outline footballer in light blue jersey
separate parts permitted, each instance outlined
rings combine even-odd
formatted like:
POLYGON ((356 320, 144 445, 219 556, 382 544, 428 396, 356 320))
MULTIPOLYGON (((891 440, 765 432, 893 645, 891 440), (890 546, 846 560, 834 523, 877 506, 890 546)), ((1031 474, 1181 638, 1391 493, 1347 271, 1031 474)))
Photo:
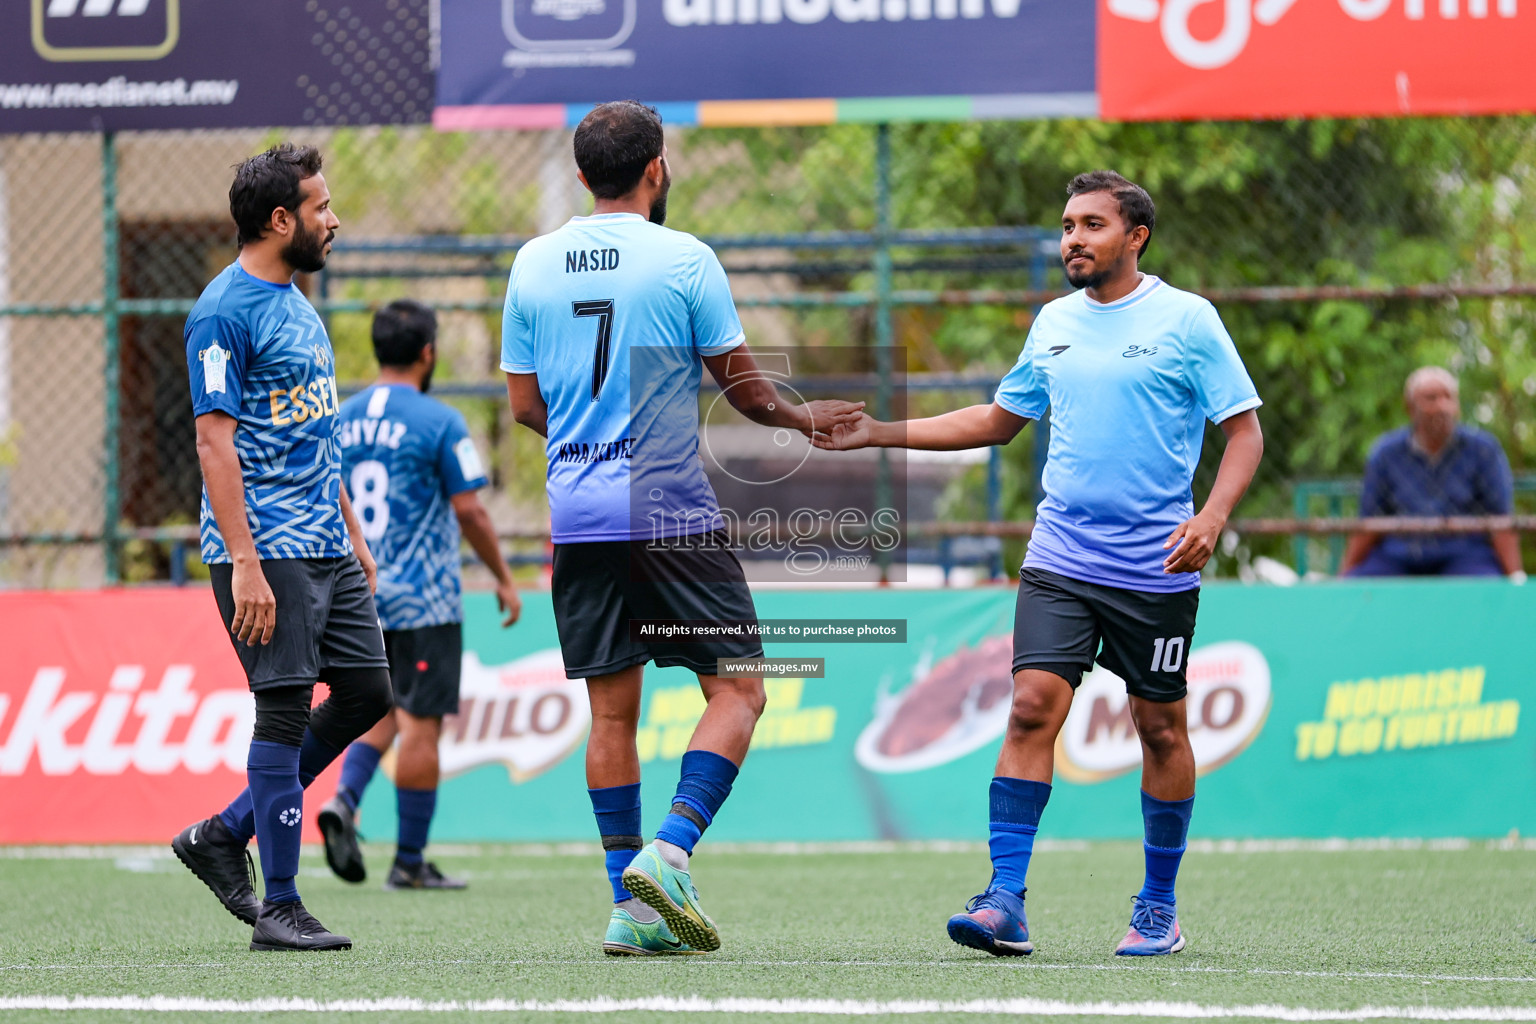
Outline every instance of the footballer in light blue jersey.
MULTIPOLYGON (((235 443, 244 474, 247 514, 260 558, 339 558, 352 551, 340 508, 340 452, 336 442, 338 404, 332 346, 319 315, 296 285, 272 283, 253 276, 235 261, 203 291, 187 321, 185 335, 194 415, 221 412, 237 420, 235 443)), ((204 489, 200 518, 203 560, 209 564, 230 562, 230 556, 204 489)))
POLYGON ((1049 408, 1051 419, 1049 450, 1042 480, 1044 493, 1024 564, 1084 581, 1133 590, 1172 591, 1199 587, 1199 572, 1166 574, 1164 541, 1194 513, 1191 484, 1201 451, 1206 420, 1218 423, 1261 404, 1234 344, 1209 301, 1146 274, 1131 295, 1103 304, 1080 291, 1048 303, 1037 316, 1016 366, 1005 376, 994 398, 999 406, 1021 417, 1037 421, 1049 408))
POLYGON ((399 739, 395 774, 398 838, 396 857, 384 884, 387 889, 461 889, 466 883, 444 876, 424 855, 437 798, 438 750, 443 716, 458 712, 463 653, 460 542, 464 536, 496 580, 496 597, 509 627, 518 618, 521 603, 490 518, 475 493, 490 483, 461 414, 427 395, 437 360, 437 320, 433 310, 411 299, 394 300, 374 316, 371 339, 380 365, 378 381, 342 405, 340 438, 344 473, 362 533, 380 564, 377 597, 396 708, 348 747, 336 796, 322 807, 317 818, 331 868, 346 881, 362 882, 367 871, 356 833, 356 813, 384 753, 399 739))
POLYGON ((698 390, 706 364, 732 406, 758 424, 812 433, 858 413, 856 404, 786 402, 748 352, 724 272, 713 252, 695 237, 664 228, 670 176, 661 120, 653 108, 625 100, 598 106, 583 118, 572 139, 580 179, 595 197, 594 212, 525 245, 514 260, 505 304, 502 362, 514 418, 547 438, 548 492, 554 544, 552 594, 566 675, 586 680, 593 722, 587 745, 587 780, 615 902, 602 949, 610 955, 658 955, 718 949, 720 935, 700 908, 687 859, 729 793, 765 700, 761 676, 717 675, 720 660, 761 657, 754 604, 699 456, 698 390), (636 736, 644 664, 687 667, 698 674, 711 727, 684 754, 672 809, 643 850, 636 736), (713 640, 678 644, 648 631, 679 620, 714 624, 713 640))
POLYGON ((356 513, 379 568, 376 602, 384 631, 406 630, 462 621, 459 525, 452 508, 452 496, 485 487, 490 484, 462 414, 405 383, 380 383, 355 395, 341 405, 340 442, 343 472, 356 513))
POLYGON ((698 453, 698 399, 703 357, 729 352, 745 341, 724 270, 712 250, 693 236, 654 224, 635 212, 617 212, 574 218, 560 229, 532 241, 519 252, 512 269, 504 315, 502 369, 515 374, 536 374, 548 408, 548 493, 554 543, 649 538, 656 520, 684 523, 683 534, 718 528, 719 509, 698 453))
POLYGON ((1262 456, 1257 392, 1211 303, 1138 270, 1157 219, 1152 201, 1143 189, 1111 170, 1074 177, 1062 221, 1061 253, 1067 280, 1080 291, 1045 305, 991 404, 892 425, 865 418, 812 439, 820 447, 838 451, 870 445, 949 450, 1007 443, 1030 421, 1051 414, 1051 434, 1040 507, 1020 578, 1015 619, 1013 706, 989 794, 992 872, 990 884, 947 924, 952 941, 999 956, 1028 955, 1034 947, 1024 910, 1025 879, 1042 813, 1051 793, 1055 745, 1085 672, 1096 662, 1123 680, 1142 752, 1145 877, 1117 955, 1146 956, 1176 953, 1186 945, 1176 908, 1174 885, 1192 813, 1196 764, 1189 738, 1187 670, 1199 600, 1200 575, 1230 514, 1246 490, 1262 456), (1196 513, 1191 488, 1207 419, 1218 423, 1228 440, 1219 471, 1205 506, 1196 513))

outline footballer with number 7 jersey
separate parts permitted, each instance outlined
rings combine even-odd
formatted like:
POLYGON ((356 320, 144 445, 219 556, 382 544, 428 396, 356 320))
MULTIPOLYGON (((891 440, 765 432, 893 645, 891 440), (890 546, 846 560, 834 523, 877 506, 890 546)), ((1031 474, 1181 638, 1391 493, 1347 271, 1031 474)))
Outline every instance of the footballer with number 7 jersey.
POLYGON ((1041 502, 1021 573, 1015 621, 1013 702, 990 794, 991 882, 947 927, 953 941, 997 955, 1026 955, 1034 950, 1023 907, 1026 873, 1042 811, 1050 797, 1055 743, 1085 671, 1096 661, 1125 680, 1143 757, 1144 885, 1133 901, 1130 929, 1114 951, 1120 955, 1160 955, 1184 948, 1173 889, 1193 809, 1196 771, 1186 720, 1186 663, 1195 627, 1200 575, 1227 520, 1251 481, 1263 453, 1256 391, 1214 306, 1137 269, 1155 227, 1154 205, 1144 190, 1111 170, 1074 177, 1062 221, 1061 255, 1068 281, 1079 291, 1043 306, 992 404, 895 424, 863 418, 812 439, 830 451, 875 446, 951 451, 1007 443, 1029 422, 1051 412, 1051 432, 1041 502), (1220 425, 1227 442, 1214 487, 1196 515, 1191 488, 1207 419, 1220 425))
POLYGON ((859 412, 859 403, 786 401, 754 365, 723 269, 713 251, 691 235, 663 228, 670 177, 660 116, 651 107, 625 101, 601 104, 586 115, 573 136, 578 177, 595 197, 595 211, 525 245, 513 262, 505 305, 502 358, 514 417, 547 439, 547 484, 554 546, 552 596, 566 675, 586 679, 592 714, 585 771, 615 901, 603 947, 611 956, 707 952, 720 947, 719 931, 701 910, 688 858, 731 790, 766 699, 761 677, 718 676, 717 660, 759 658, 763 648, 754 635, 694 644, 651 640, 630 628, 636 619, 757 623, 754 605, 700 458, 698 392, 706 365, 735 409, 759 424, 814 433, 859 412), (642 838, 637 734, 643 665, 687 667, 696 673, 707 705, 681 760, 681 778, 669 813, 649 845, 642 838))

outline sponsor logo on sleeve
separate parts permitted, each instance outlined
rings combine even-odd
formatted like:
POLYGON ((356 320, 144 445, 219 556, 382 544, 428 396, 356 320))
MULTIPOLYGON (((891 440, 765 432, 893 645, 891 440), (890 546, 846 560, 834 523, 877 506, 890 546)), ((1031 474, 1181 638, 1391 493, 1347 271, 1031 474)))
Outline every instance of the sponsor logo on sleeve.
POLYGON ((205 394, 226 393, 226 371, 230 355, 229 351, 216 344, 201 351, 205 381, 205 394))
POLYGON ((454 453, 457 459, 463 480, 469 481, 481 478, 485 476, 483 464, 479 456, 472 439, 463 437, 454 447, 454 453))

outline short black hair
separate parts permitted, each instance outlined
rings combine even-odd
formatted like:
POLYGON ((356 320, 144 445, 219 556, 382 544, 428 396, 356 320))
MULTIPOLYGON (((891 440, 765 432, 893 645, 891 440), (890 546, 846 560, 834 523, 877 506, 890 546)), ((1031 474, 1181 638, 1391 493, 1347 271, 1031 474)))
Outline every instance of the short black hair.
POLYGON ((1150 246, 1151 236, 1155 227, 1155 206, 1149 194, 1140 186, 1113 170, 1104 169, 1079 174, 1067 184, 1068 197, 1096 193, 1109 193, 1116 199, 1120 213, 1130 230, 1139 225, 1148 228, 1148 237, 1137 257, 1144 257, 1150 246))
POLYGON ((588 113, 579 124, 574 135, 575 160, 593 195, 599 199, 617 199, 634 190, 651 161, 662 155, 664 140, 661 117, 655 109, 632 99, 601 104, 588 113))
POLYGON ((237 227, 237 244, 241 246, 261 238, 265 232, 272 212, 279 207, 295 212, 303 201, 301 182, 320 173, 322 165, 321 153, 314 147, 282 143, 237 165, 234 180, 229 190, 230 211, 237 227))
POLYGON ((375 354, 380 366, 397 367, 408 367, 416 362, 427 345, 435 342, 437 333, 437 319, 434 311, 422 303, 409 299, 398 299, 376 312, 372 325, 372 339, 375 354))

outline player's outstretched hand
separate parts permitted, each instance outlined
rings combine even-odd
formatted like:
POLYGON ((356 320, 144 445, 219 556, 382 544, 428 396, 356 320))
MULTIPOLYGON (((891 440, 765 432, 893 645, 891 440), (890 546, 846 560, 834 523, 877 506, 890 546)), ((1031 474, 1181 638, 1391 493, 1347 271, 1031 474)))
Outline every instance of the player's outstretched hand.
POLYGON ((864 448, 870 444, 870 429, 876 421, 866 413, 860 412, 854 417, 834 425, 828 430, 819 430, 811 436, 811 443, 818 448, 831 451, 843 451, 864 448))
POLYGON ((1225 522, 1219 517, 1201 513, 1179 525, 1164 544, 1164 549, 1174 549, 1164 562, 1164 573, 1171 574, 1201 571, 1210 559, 1225 522))
POLYGON ((275 596, 258 562, 235 562, 232 575, 232 595, 236 606, 230 629, 237 639, 251 646, 259 641, 264 646, 270 642, 275 626, 275 596))
POLYGON ((800 428, 807 438, 813 438, 818 433, 825 432, 841 424, 851 423, 861 415, 866 403, 824 399, 807 402, 802 407, 808 415, 808 426, 800 428))
POLYGON ((502 628, 510 627, 518 621, 522 608, 520 596, 514 584, 510 582, 498 585, 495 591, 498 608, 505 616, 502 622, 502 628))

